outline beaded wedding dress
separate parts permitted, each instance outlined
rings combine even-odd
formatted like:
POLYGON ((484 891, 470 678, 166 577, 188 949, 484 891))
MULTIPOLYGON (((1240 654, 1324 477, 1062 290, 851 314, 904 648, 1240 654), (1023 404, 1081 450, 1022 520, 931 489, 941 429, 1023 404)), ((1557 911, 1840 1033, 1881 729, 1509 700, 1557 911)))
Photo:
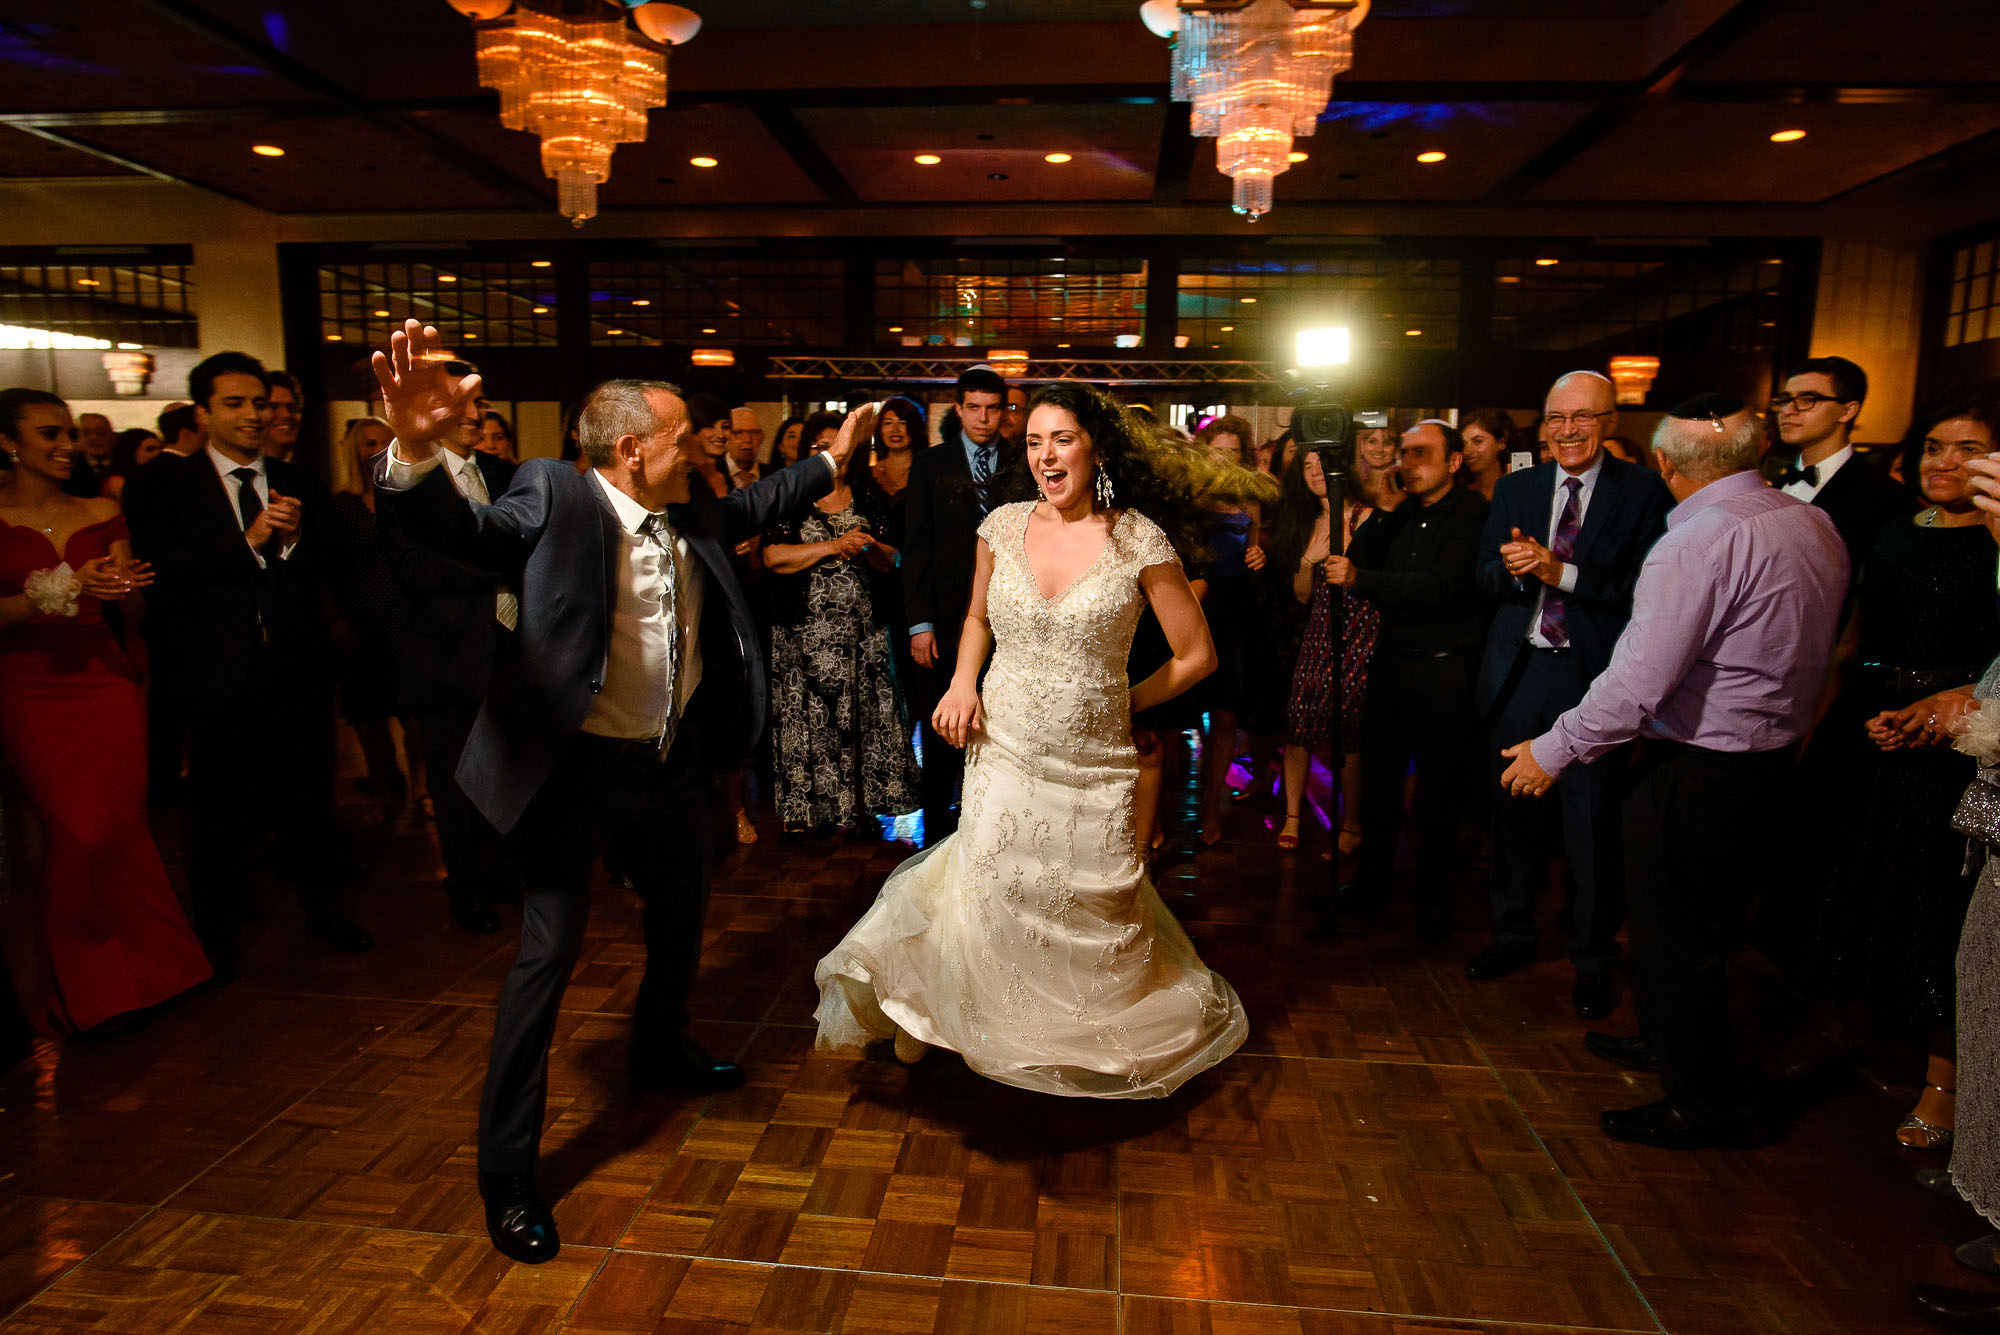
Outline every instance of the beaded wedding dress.
POLYGON ((1093 566, 1054 598, 1044 598, 1027 563, 1025 533, 1034 502, 996 508, 978 530, 994 555, 986 608, 996 647, 981 691, 985 727, 968 748, 960 829, 892 872, 870 909, 816 970, 820 1048, 844 1048, 903 1031, 926 1044, 956 1050, 981 1076, 1058 1096, 1161 1097, 1240 1047, 1248 1028, 1241 1004, 1229 983, 1203 965, 1186 934, 1164 906, 1137 855, 1133 819, 1137 760, 1132 739, 1126 657, 1144 601, 1137 577, 1144 567, 1177 559, 1163 532, 1136 511, 1117 513, 1107 545, 1093 566))

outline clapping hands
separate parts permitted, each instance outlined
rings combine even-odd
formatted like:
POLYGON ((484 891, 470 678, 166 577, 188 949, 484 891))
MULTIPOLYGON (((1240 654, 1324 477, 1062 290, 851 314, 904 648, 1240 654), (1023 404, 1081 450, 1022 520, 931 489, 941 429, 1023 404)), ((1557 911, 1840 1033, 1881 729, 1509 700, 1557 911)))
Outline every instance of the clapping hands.
POLYGON ((85 595, 104 601, 118 601, 135 591, 153 583, 154 575, 150 563, 139 561, 122 561, 110 555, 85 562, 76 572, 81 591, 85 595))
POLYGON ((1524 535, 1520 528, 1514 526, 1511 530, 1511 541, 1501 545, 1499 551, 1508 572, 1517 579, 1534 578, 1549 586, 1559 585, 1564 563, 1555 557, 1551 550, 1539 542, 1524 535))

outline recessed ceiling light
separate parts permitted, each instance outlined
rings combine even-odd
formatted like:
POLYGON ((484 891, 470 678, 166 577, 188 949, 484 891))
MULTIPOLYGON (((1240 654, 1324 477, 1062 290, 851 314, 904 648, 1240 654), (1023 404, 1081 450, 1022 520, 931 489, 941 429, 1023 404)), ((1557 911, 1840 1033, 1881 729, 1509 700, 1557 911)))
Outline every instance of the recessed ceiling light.
POLYGON ((650 306, 650 299, 638 298, 640 299, 635 299, 630 303, 635 307, 645 307, 650 306))
POLYGON ((1413 328, 1404 330, 1407 337, 1414 337, 1421 336, 1423 331, 1420 329, 1413 328))
POLYGON ((904 326, 889 326, 887 332, 894 333, 899 333, 903 332, 904 326))
POLYGON ((1771 142, 1778 143, 1787 143, 1801 140, 1807 136, 1806 130, 1793 128, 1777 131, 1770 135, 1771 142))
POLYGON ((1521 281, 1518 275, 1501 275, 1497 281, 1504 284, 1517 284, 1521 281))
POLYGON ((456 275, 446 274, 438 274, 438 281, 446 283, 452 283, 458 281, 456 275))
POLYGON ((376 309, 371 312, 374 317, 381 318, 385 318, 391 316, 391 311, 387 309, 376 309))
POLYGON ((689 158, 690 164, 699 168, 713 168, 719 165, 718 159, 710 156, 703 155, 689 158))
POLYGON ((79 278, 75 280, 75 285, 89 287, 97 286, 101 285, 99 280, 92 278, 79 278))
POLYGON ((338 342, 343 340, 343 335, 336 333, 326 335, 326 341, 333 342, 338 342))
POLYGON ((1288 154, 1288 161, 1291 163, 1297 163, 1307 161, 1310 155, 1304 151, 1294 150, 1288 154))
POLYGON ((929 153, 915 155, 914 160, 916 164, 926 166, 940 165, 942 159, 940 155, 929 153))
POLYGON ((475 340, 480 336, 475 332, 468 332, 463 335, 466 340, 475 340))
POLYGON ((1235 327, 1234 325, 1225 325, 1220 327, 1219 332, 1225 333, 1234 331, 1235 327))
POLYGON ((537 315, 549 313, 549 308, 545 306, 536 306, 532 308, 532 313, 537 315))
POLYGON ((1552 267, 1558 265, 1560 261, 1555 258, 1540 258, 1535 261, 1536 266, 1541 267, 1552 267))
POLYGON ((531 261, 531 267, 538 268, 542 268, 551 267, 553 261, 545 260, 539 260, 531 261))
POLYGON ((1240 297, 1240 304, 1256 304, 1259 298, 1252 296, 1240 297))
POLYGON ((1445 161, 1448 155, 1443 151, 1431 150, 1417 155, 1416 159, 1419 163, 1430 164, 1445 161))
POLYGON ((285 156, 286 151, 283 147, 270 144, 257 144, 252 146, 252 152, 258 155, 273 158, 285 156))
POLYGON ((990 172, 986 178, 992 181, 1004 181, 1008 179, 1008 174, 1003 172, 990 172))
POLYGON ((712 335, 718 332, 716 328, 712 327, 705 327, 700 330, 705 335, 712 335))
POLYGON ((1049 163, 1058 165, 1072 162, 1072 155, 1065 152, 1053 152, 1045 155, 1044 160, 1049 163))
POLYGON ((1060 349, 1066 349, 1072 346, 1066 342, 1064 343, 1060 343, 1056 346, 1060 349))

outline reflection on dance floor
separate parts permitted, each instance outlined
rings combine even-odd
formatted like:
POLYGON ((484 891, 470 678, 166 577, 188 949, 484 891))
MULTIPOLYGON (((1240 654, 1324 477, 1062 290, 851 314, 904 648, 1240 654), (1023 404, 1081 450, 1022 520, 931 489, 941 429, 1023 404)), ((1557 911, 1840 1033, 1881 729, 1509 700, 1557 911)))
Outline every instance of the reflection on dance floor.
MULTIPOLYGON (((710 1099, 634 1098, 623 1089, 625 1018, 640 976, 636 901, 607 881, 555 1040, 543 1180, 558 1202, 563 1254, 540 1268, 511 1265, 488 1247, 473 1181, 473 1130, 486 1041, 512 938, 451 931, 425 838, 406 813, 361 831, 379 867, 357 906, 381 945, 370 956, 336 956, 304 945, 278 896, 251 935, 241 982, 193 1001, 134 1038, 44 1051, 0 1089, 0 1332, 698 1332, 1295 1332, 1299 1335, 1391 1335, 1435 1331, 1883 1332, 1921 1329, 1903 1308, 1910 1279, 1962 1284, 1948 1253, 1965 1221, 1909 1180, 1921 1160, 1890 1145, 1898 1098, 1862 1084, 1831 1092, 1775 1149, 1678 1155, 1604 1140, 1596 1114, 1652 1096, 1645 1078, 1597 1063, 1582 1048, 1560 959, 1491 985, 1462 976, 1476 932, 1449 946, 1417 946, 1406 922, 1332 942, 1311 940, 1302 899, 1324 887, 1323 834, 1290 860, 1276 853, 1269 803, 1239 804, 1222 847, 1170 859, 1160 886, 1210 962, 1241 990, 1253 1027, 1243 1052, 1159 1104, 1064 1102, 985 1083, 944 1054, 913 1067, 813 1053, 811 968, 907 850, 891 845, 763 843, 733 852, 717 882, 697 1008, 699 1040, 746 1065, 748 1087, 710 1099)), ((1474 885, 1460 887, 1460 926, 1480 921, 1474 885)))

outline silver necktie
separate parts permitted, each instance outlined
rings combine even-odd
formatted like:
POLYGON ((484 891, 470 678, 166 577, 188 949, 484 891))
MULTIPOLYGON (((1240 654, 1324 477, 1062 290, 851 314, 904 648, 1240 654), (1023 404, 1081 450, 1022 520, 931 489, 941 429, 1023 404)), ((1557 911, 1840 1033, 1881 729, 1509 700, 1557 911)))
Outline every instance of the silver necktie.
POLYGON ((666 517, 661 514, 651 514, 642 524, 640 533, 660 551, 663 584, 662 611, 668 627, 668 648, 666 678, 666 710, 659 741, 660 754, 664 756, 671 747, 677 726, 679 681, 682 649, 678 609, 678 572, 673 545, 668 536, 666 517))
MULTIPOLYGON (((490 491, 475 460, 467 460, 460 473, 468 499, 478 505, 491 505, 490 491)), ((519 601, 516 594, 503 583, 496 592, 495 620, 509 631, 517 629, 519 619, 519 601)))

